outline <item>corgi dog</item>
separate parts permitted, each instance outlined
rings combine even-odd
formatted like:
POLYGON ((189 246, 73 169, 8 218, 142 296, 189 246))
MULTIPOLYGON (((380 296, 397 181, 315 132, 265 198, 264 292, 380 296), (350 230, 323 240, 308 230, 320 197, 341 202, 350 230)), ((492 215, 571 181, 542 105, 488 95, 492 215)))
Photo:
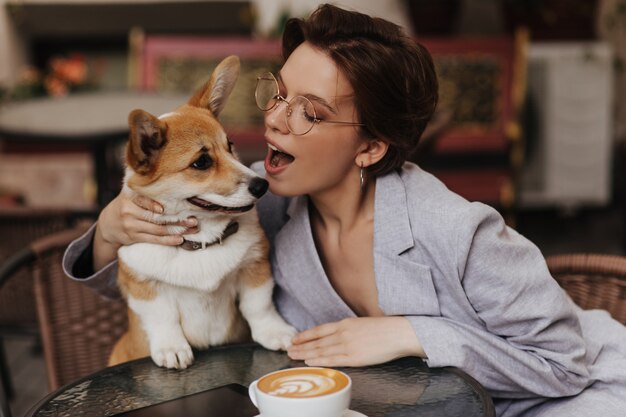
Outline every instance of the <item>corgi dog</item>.
MULTIPOLYGON (((163 205, 163 214, 153 214, 152 223, 173 223, 192 216, 198 219, 199 233, 185 235, 183 244, 178 246, 138 243, 119 248, 118 285, 128 304, 129 328, 116 344, 110 357, 110 365, 149 355, 159 367, 183 369, 193 363, 192 348, 204 349, 216 345, 253 340, 272 350, 287 350, 296 331, 281 318, 272 302, 273 282, 268 257, 269 245, 258 220, 255 203, 268 189, 267 181, 239 162, 223 129, 217 118, 234 86, 239 74, 239 58, 231 55, 218 65, 205 85, 184 105, 172 112, 156 117, 142 110, 133 110, 129 116, 129 139, 126 151, 126 172, 122 192, 149 197, 163 205)), ((169 226, 172 233, 184 233, 182 226, 169 226)))

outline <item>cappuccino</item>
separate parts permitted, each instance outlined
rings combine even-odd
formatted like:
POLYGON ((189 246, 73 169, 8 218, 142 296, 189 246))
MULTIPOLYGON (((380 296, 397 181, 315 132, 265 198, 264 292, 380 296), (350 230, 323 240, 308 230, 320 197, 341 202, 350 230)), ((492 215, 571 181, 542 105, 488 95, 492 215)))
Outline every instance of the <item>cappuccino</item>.
POLYGON ((318 397, 332 394, 341 391, 349 385, 349 378, 343 373, 332 369, 322 368, 296 368, 278 371, 263 377, 258 381, 258 389, 263 392, 273 396, 293 398, 303 398, 318 397))

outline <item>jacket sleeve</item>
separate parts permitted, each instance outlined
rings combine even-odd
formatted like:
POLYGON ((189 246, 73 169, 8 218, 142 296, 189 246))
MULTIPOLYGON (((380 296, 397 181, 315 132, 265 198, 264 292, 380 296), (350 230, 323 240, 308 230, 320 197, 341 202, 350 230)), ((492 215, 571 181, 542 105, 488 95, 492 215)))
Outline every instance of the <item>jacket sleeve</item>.
POLYGON ((585 360, 586 350, 575 308, 571 300, 550 275, 543 256, 536 246, 519 234, 505 225, 501 216, 494 210, 481 204, 471 204, 458 226, 455 246, 456 258, 450 260, 455 267, 453 273, 462 285, 464 293, 477 315, 477 325, 459 322, 447 317, 408 316, 425 351, 428 365, 433 367, 454 366, 465 370, 487 388, 494 396, 499 398, 558 397, 579 394, 589 383, 589 375, 585 360))
POLYGON ((86 233, 72 242, 65 251, 63 259, 63 268, 65 273, 69 278, 87 286, 99 294, 107 298, 121 298, 117 284, 117 261, 113 261, 100 270, 94 272, 92 264, 93 239, 95 231, 95 222, 86 233))

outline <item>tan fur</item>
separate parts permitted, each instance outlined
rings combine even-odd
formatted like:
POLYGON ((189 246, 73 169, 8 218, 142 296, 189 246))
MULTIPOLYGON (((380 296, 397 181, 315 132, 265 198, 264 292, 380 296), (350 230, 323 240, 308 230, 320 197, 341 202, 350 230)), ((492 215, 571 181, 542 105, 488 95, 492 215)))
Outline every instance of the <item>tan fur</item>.
MULTIPOLYGON (((176 146, 165 146, 156 159, 153 168, 144 175, 132 177, 129 181, 130 188, 141 188, 167 177, 180 173, 185 176, 185 181, 196 182, 214 181, 216 185, 215 191, 224 193, 231 189, 241 179, 234 174, 227 160, 219 158, 222 154, 229 153, 225 143, 215 143, 214 138, 223 130, 215 118, 207 118, 206 110, 184 105, 176 110, 176 114, 168 118, 166 122, 159 121, 159 125, 165 126, 168 136, 176 138, 176 146), (191 171, 186 168, 199 156, 199 151, 202 147, 206 148, 209 154, 220 161, 211 172, 191 171)), ((138 164, 139 160, 134 153, 129 151, 126 155, 131 158, 130 165, 138 164)))
POLYGON ((126 362, 133 359, 145 357, 150 355, 150 351, 148 343, 147 337, 142 327, 139 319, 129 307, 128 312, 129 326, 127 332, 118 340, 113 349, 107 365, 112 366, 121 363, 126 362))
MULTIPOLYGON (((151 355, 150 354, 147 337, 142 327, 139 319, 129 307, 128 312, 129 325, 127 330, 118 341, 115 345, 111 354, 108 365, 111 366, 134 359, 151 355)), ((126 299, 130 296, 137 299, 148 300, 153 299, 156 295, 155 283, 151 281, 140 281, 133 273, 123 262, 119 262, 118 267, 118 286, 126 299)))
POLYGON ((133 273, 124 263, 120 261, 118 267, 118 286, 123 294, 127 297, 131 296, 136 299, 145 300, 155 299, 156 294, 156 283, 153 281, 144 280, 144 281, 139 280, 133 273))
MULTIPOLYGON (((202 249, 194 256, 182 249, 166 249, 148 246, 132 246, 120 249, 118 283, 120 290, 135 311, 129 308, 129 329, 115 345, 109 361, 111 365, 150 355, 159 366, 185 368, 193 359, 190 347, 205 348, 211 345, 247 341, 256 332, 255 340, 273 349, 284 348, 295 331, 280 318, 271 303, 271 270, 268 257, 269 245, 253 211, 239 213, 247 226, 240 226, 237 236, 246 236, 225 249, 228 253, 218 251, 219 256, 235 255, 244 263, 233 271, 227 262, 220 268, 211 256, 211 249, 202 249), (201 268, 185 271, 189 259, 200 264, 201 268), (246 309, 238 308, 237 298, 247 300, 246 309), (173 353, 179 362, 172 365, 169 360, 173 353), (169 275, 162 271, 173 265, 169 275)), ((239 62, 235 57, 229 57, 220 64, 207 84, 185 104, 166 116, 158 118, 142 110, 134 110, 129 116, 130 135, 126 155, 129 172, 126 179, 127 189, 158 201, 169 200, 172 208, 168 216, 188 216, 189 211, 180 212, 181 206, 198 216, 210 233, 215 233, 211 227, 221 227, 217 219, 227 225, 236 212, 231 206, 221 215, 215 215, 207 204, 225 204, 209 201, 199 208, 192 203, 199 197, 233 202, 235 209, 252 206, 258 195, 252 195, 251 184, 259 179, 254 172, 240 164, 230 149, 224 130, 216 118, 221 110, 238 74, 239 62), (210 160, 210 169, 199 169, 193 165, 203 158, 210 160)))
MULTIPOLYGON (((239 278, 242 280, 243 284, 252 287, 257 287, 263 285, 269 280, 271 280, 271 268, 268 262, 264 261, 269 257, 269 244, 265 239, 262 243, 262 249, 264 253, 263 259, 256 260, 248 268, 244 268, 239 278)), ((262 233, 262 229, 258 232, 262 233)))
POLYGON ((232 308, 229 312, 230 315, 233 320, 233 325, 229 329, 224 341, 223 344, 248 342, 251 341, 250 329, 248 325, 241 315, 237 308, 233 303, 232 308))

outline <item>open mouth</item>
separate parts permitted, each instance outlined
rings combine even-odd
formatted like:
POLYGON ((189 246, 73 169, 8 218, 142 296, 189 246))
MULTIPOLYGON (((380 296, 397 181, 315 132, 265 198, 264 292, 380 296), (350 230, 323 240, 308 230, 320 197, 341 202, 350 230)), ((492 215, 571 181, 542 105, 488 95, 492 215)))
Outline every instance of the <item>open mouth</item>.
POLYGON ((192 197, 187 199, 188 202, 192 204, 205 210, 212 211, 217 211, 227 213, 242 213, 250 210, 254 207, 254 203, 249 205, 240 207, 228 207, 215 204, 202 199, 198 197, 192 197))
POLYGON ((283 152, 279 150, 274 146, 268 143, 269 152, 268 157, 270 166, 276 168, 284 166, 289 164, 293 162, 295 158, 291 155, 287 153, 283 152))

